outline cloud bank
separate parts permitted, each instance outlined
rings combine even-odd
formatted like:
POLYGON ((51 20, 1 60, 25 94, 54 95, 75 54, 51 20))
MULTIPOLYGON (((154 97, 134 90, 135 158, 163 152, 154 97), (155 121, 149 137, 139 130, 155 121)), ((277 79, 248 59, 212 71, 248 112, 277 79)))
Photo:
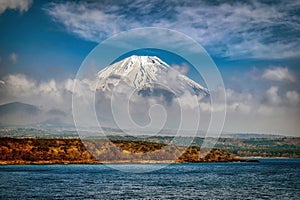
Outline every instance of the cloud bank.
POLYGON ((22 13, 23 12, 27 12, 31 5, 32 5, 33 1, 34 0, 1 0, 0 3, 0 15, 5 12, 5 11, 9 9, 18 10, 22 13))
POLYGON ((262 76, 262 78, 269 80, 278 81, 289 81, 294 82, 295 80, 295 78, 293 74, 289 71, 287 67, 273 67, 275 68, 271 68, 265 69, 265 70, 262 76))
MULTIPOLYGON (((227 114, 224 131, 242 132, 275 133, 279 133, 297 135, 299 128, 299 120, 300 114, 299 110, 300 102, 300 95, 298 90, 288 90, 278 85, 273 85, 267 88, 263 95, 253 92, 241 92, 228 88, 226 89, 227 99, 227 114)), ((38 82, 22 74, 12 74, 3 78, 0 82, 0 90, 1 100, 0 104, 16 101, 32 104, 51 112, 48 113, 66 113, 67 116, 61 116, 65 118, 68 117, 69 121, 72 121, 71 107, 72 95, 84 96, 95 90, 95 84, 88 80, 81 80, 67 79, 63 81, 57 81, 53 79, 48 81, 38 82), (80 81, 82 87, 73 92, 73 85, 75 81, 80 81)), ((200 101, 201 118, 206 121, 205 116, 212 110, 209 103, 205 103, 204 101, 200 101)), ((180 100, 183 105, 189 105, 190 98, 181 98, 180 100)), ((217 106, 212 112, 219 112, 217 106)), ((104 98, 97 98, 103 101, 104 98)), ((219 91, 211 91, 216 93, 219 91)), ((149 106, 151 103, 149 99, 149 106)))
POLYGON ((291 1, 266 3, 266 1, 246 1, 242 2, 234 1, 180 1, 172 0, 168 1, 160 0, 151 1, 141 0, 124 2, 114 1, 108 1, 73 3, 74 2, 60 3, 51 3, 45 9, 48 14, 57 22, 63 25, 67 31, 79 37, 89 41, 100 42, 116 33, 134 28, 151 27, 155 27, 168 28, 182 32, 204 45, 209 52, 216 56, 227 57, 234 59, 241 58, 274 59, 280 59, 300 56, 299 39, 298 35, 300 28, 300 18, 299 14, 295 14, 300 6, 299 1, 291 1))

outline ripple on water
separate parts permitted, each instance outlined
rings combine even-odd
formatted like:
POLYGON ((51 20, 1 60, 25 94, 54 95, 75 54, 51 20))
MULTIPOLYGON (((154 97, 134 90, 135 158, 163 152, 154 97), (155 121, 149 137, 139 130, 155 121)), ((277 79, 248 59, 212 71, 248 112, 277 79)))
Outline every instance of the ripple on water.
MULTIPOLYGON (((263 160, 259 163, 210 163, 188 164, 174 164, 160 170, 151 172, 138 174, 121 172, 110 168, 104 165, 30 165, 0 166, 0 199, 99 199, 179 199, 196 199, 198 198, 211 199, 297 199, 300 195, 300 159, 272 159, 270 160, 263 160)), ((124 168, 129 167, 136 168, 140 165, 123 165, 124 168)), ((142 165, 143 168, 154 167, 151 165, 142 165)))

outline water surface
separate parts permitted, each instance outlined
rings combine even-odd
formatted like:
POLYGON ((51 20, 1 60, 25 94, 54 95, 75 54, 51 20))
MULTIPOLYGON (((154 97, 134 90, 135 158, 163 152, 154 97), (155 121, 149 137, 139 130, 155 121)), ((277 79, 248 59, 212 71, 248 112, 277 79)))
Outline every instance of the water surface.
MULTIPOLYGON (((187 164, 173 164, 160 170, 147 173, 127 173, 115 170, 104 165, 14 165, 0 166, 0 199, 246 199, 298 199, 300 195, 300 159, 261 159, 259 163, 209 163, 187 164)), ((151 165, 124 165, 121 167, 128 168, 151 167, 151 165)))

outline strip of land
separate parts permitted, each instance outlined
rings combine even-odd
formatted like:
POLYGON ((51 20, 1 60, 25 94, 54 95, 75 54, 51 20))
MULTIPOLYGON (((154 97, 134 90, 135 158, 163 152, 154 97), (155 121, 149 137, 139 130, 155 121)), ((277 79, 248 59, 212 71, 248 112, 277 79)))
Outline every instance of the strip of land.
POLYGON ((78 139, 47 139, 25 138, 21 139, 11 138, 0 138, 0 164, 90 164, 113 163, 169 163, 204 162, 245 162, 246 160, 239 157, 224 150, 218 149, 205 150, 201 151, 199 147, 195 146, 186 147, 182 146, 170 145, 159 143, 140 141, 112 140, 105 140, 101 139, 95 140, 86 140, 83 142, 78 139))
MULTIPOLYGON (((174 136, 163 134, 154 136, 146 135, 135 136, 123 135, 120 131, 113 129, 105 129, 105 133, 106 137, 100 136, 103 135, 96 131, 83 131, 80 137, 88 139, 103 139, 108 138, 113 141, 121 140, 122 141, 142 141, 163 144, 168 144, 172 143, 177 146, 192 146, 201 147, 205 143, 215 143, 214 148, 221 149, 226 151, 229 153, 234 154, 240 157, 247 158, 300 158, 300 137, 295 137, 280 135, 258 134, 235 134, 223 135, 217 140, 214 138, 206 138, 198 136, 194 137, 185 136, 177 137, 175 144, 174 141, 174 136)), ((65 129, 54 130, 30 128, 4 128, 0 128, 0 138, 8 137, 13 138, 33 138, 56 139, 79 139, 77 131, 65 129)))

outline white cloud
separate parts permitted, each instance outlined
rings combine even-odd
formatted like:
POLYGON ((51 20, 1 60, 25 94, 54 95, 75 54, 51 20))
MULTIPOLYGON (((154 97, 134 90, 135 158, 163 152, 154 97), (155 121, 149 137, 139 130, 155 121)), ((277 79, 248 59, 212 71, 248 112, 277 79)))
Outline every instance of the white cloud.
POLYGON ((278 92, 279 88, 275 86, 273 86, 269 88, 266 93, 267 95, 268 101, 272 104, 277 105, 281 103, 282 101, 281 97, 278 94, 278 92))
POLYGON ((91 7, 87 7, 85 4, 81 5, 73 3, 68 3, 64 4, 52 4, 52 8, 48 9, 48 13, 56 20, 63 23, 66 26, 67 30, 85 39, 93 41, 98 41, 102 39, 107 37, 108 35, 112 35, 121 31, 123 26, 128 26, 131 24, 126 23, 126 19, 117 16, 112 14, 108 14, 101 10, 96 8, 91 7))
MULTIPOLYGON (((299 92, 294 90, 285 91, 276 86, 271 86, 265 93, 259 94, 251 92, 241 92, 231 89, 226 89, 227 97, 227 112, 225 130, 230 131, 248 131, 246 132, 286 130, 290 133, 295 134, 298 127, 300 97, 299 92)), ((0 104, 15 101, 19 101, 35 105, 47 110, 56 109, 64 111, 71 121, 71 110, 72 94, 80 97, 84 97, 88 98, 95 88, 95 82, 88 80, 81 80, 67 79, 63 81, 50 80, 39 82, 28 77, 22 74, 14 74, 4 77, 0 82, 0 104), (78 85, 77 90, 73 92, 73 87, 76 81, 78 85)), ((212 109, 210 102, 204 101, 200 101, 201 124, 209 122, 209 113, 222 111, 224 108, 223 104, 217 105, 212 109)), ((192 101, 194 97, 188 93, 178 100, 186 109, 190 109, 189 113, 195 113, 195 106, 198 102, 192 101)), ((107 113, 110 109, 110 102, 105 96, 101 96, 95 100, 101 108, 102 114, 105 113, 105 117, 113 117, 107 113)), ((142 112, 148 113, 147 107, 156 103, 161 103, 161 99, 155 101, 149 97, 149 101, 137 101, 131 102, 135 105, 140 106, 142 112)), ((166 110, 168 116, 176 116, 175 124, 178 124, 179 119, 176 113, 180 107, 173 104, 171 108, 166 110)), ((121 108, 125 108, 126 102, 121 98, 117 98, 118 102, 116 105, 121 108)), ((148 122, 147 115, 146 118, 135 119, 148 122)), ((85 101, 80 101, 79 106, 85 105, 85 101)), ((169 119, 168 123, 174 124, 173 120, 169 119)), ((81 114, 86 112, 83 109, 81 114)), ((89 103, 92 99, 87 99, 89 103)), ((142 98, 143 98, 138 96, 135 98, 142 98)))
POLYGON ((79 96, 89 96, 95 90, 96 84, 93 82, 87 79, 82 80, 68 79, 59 82, 53 79, 47 81, 43 81, 39 82, 28 77, 23 74, 11 74, 4 77, 0 82, 0 96, 2 97, 0 100, 0 104, 7 103, 5 102, 19 101, 36 105, 43 106, 49 108, 53 108, 70 109, 71 103, 72 94, 79 96), (76 91, 73 91, 73 87, 77 81, 78 86, 76 91))
POLYGON ((33 0, 1 0, 0 3, 0 14, 4 13, 7 9, 11 9, 18 10, 22 13, 23 12, 29 11, 28 10, 33 2, 33 0))
POLYGON ((39 87, 40 91, 44 93, 48 93, 57 92, 58 90, 56 86, 56 82, 53 80, 48 81, 50 82, 45 82, 40 84, 39 87))
POLYGON ((278 133, 282 134, 287 133, 299 136, 299 122, 300 113, 299 108, 300 104, 299 97, 299 93, 295 91, 289 91, 283 94, 280 87, 272 86, 264 93, 237 92, 231 89, 227 89, 227 113, 225 127, 225 131, 239 132, 273 133, 278 134, 278 133))
POLYGON ((289 81, 294 82, 295 80, 295 78, 293 74, 289 71, 287 67, 274 67, 272 68, 266 69, 263 74, 262 77, 264 79, 276 81, 289 81))
POLYGON ((288 91, 286 94, 286 98, 287 98, 289 103, 293 105, 299 104, 300 99, 299 97, 299 93, 295 91, 288 91))
POLYGON ((74 80, 69 78, 69 79, 66 80, 64 86, 65 89, 69 92, 73 92, 74 82, 74 80))
POLYGON ((299 30, 299 26, 293 22, 289 23, 288 14, 293 8, 291 4, 281 5, 268 5, 258 2, 250 4, 244 3, 228 3, 224 2, 216 6, 210 6, 203 4, 192 8, 189 6, 182 7, 178 5, 177 9, 179 21, 176 21, 170 28, 175 28, 191 36, 200 42, 214 53, 216 53, 222 56, 236 57, 271 58, 280 58, 293 57, 300 54, 297 52, 293 52, 293 50, 298 48, 293 40, 287 42, 283 37, 279 40, 272 42, 265 42, 273 37, 274 33, 272 29, 273 26, 284 24, 288 24, 293 26, 291 29, 299 30))
POLYGON ((275 58, 286 58, 299 56, 299 43, 294 37, 300 30, 298 15, 292 15, 296 10, 300 2, 280 2, 269 4, 258 1, 253 1, 250 3, 230 2, 232 3, 223 2, 212 5, 201 1, 188 1, 184 3, 180 1, 170 1, 166 2, 158 0, 149 2, 145 0, 140 0, 136 1, 129 1, 124 4, 113 1, 104 3, 102 2, 87 4, 89 3, 52 3, 46 11, 57 21, 63 24, 69 32, 87 40, 92 41, 99 42, 116 33, 134 28, 150 27, 155 27, 170 28, 184 33, 193 38, 202 44, 211 52, 217 55, 226 57, 237 58, 245 57, 270 59, 275 58), (158 5, 165 12, 157 12, 158 5), (276 29, 281 26, 281 35, 276 29))
MULTIPOLYGON (((300 104, 299 95, 298 91, 289 91, 285 93, 283 88, 281 88, 274 86, 272 86, 265 91, 259 92, 254 91, 250 92, 242 91, 241 92, 231 89, 226 89, 227 98, 227 102, 226 123, 225 121, 224 131, 233 132, 244 132, 248 133, 252 132, 259 133, 274 133, 299 135, 299 122, 300 112, 299 108, 300 104)), ((213 112, 217 110, 211 110, 211 105, 206 102, 201 102, 200 105, 202 117, 204 112, 213 112)))
POLYGON ((185 63, 180 64, 182 65, 172 65, 172 68, 181 74, 186 75, 188 73, 189 69, 188 65, 185 63))
MULTIPOLYGON (((52 80, 38 83, 38 82, 22 74, 12 74, 5 77, 1 81, 3 87, 0 87, 1 99, 1 103, 13 101, 19 101, 36 105, 48 107, 58 106, 62 108, 65 107, 58 102, 62 102, 62 96, 66 94, 61 82, 58 87, 55 80, 52 80)), ((63 97, 70 98, 65 96, 63 97)))
POLYGON ((246 114, 251 112, 252 109, 250 105, 247 105, 243 103, 234 103, 230 105, 229 104, 228 108, 233 111, 236 112, 246 113, 246 114))
POLYGON ((30 92, 31 93, 35 91, 36 87, 36 82, 22 74, 16 74, 14 75, 8 75, 8 76, 4 78, 3 82, 5 82, 6 88, 10 94, 18 96, 25 95, 26 95, 30 92))
POLYGON ((274 109, 272 107, 265 105, 261 105, 260 107, 259 105, 258 111, 257 109, 258 114, 265 116, 269 116, 273 114, 274 114, 274 109))
POLYGON ((61 88, 58 88, 57 84, 55 80, 51 80, 47 82, 43 82, 41 83, 36 87, 38 87, 38 91, 41 95, 49 97, 49 99, 52 99, 56 101, 57 102, 61 102, 63 101, 63 97, 62 96, 64 93, 64 89, 61 85, 61 88))
POLYGON ((227 102, 231 103, 232 102, 238 102, 236 101, 245 102, 250 102, 254 99, 253 94, 246 92, 238 92, 232 89, 228 88, 227 90, 226 88, 226 92, 227 102))
POLYGON ((13 63, 16 63, 17 61, 18 56, 16 56, 18 55, 14 52, 10 54, 10 58, 13 63))

